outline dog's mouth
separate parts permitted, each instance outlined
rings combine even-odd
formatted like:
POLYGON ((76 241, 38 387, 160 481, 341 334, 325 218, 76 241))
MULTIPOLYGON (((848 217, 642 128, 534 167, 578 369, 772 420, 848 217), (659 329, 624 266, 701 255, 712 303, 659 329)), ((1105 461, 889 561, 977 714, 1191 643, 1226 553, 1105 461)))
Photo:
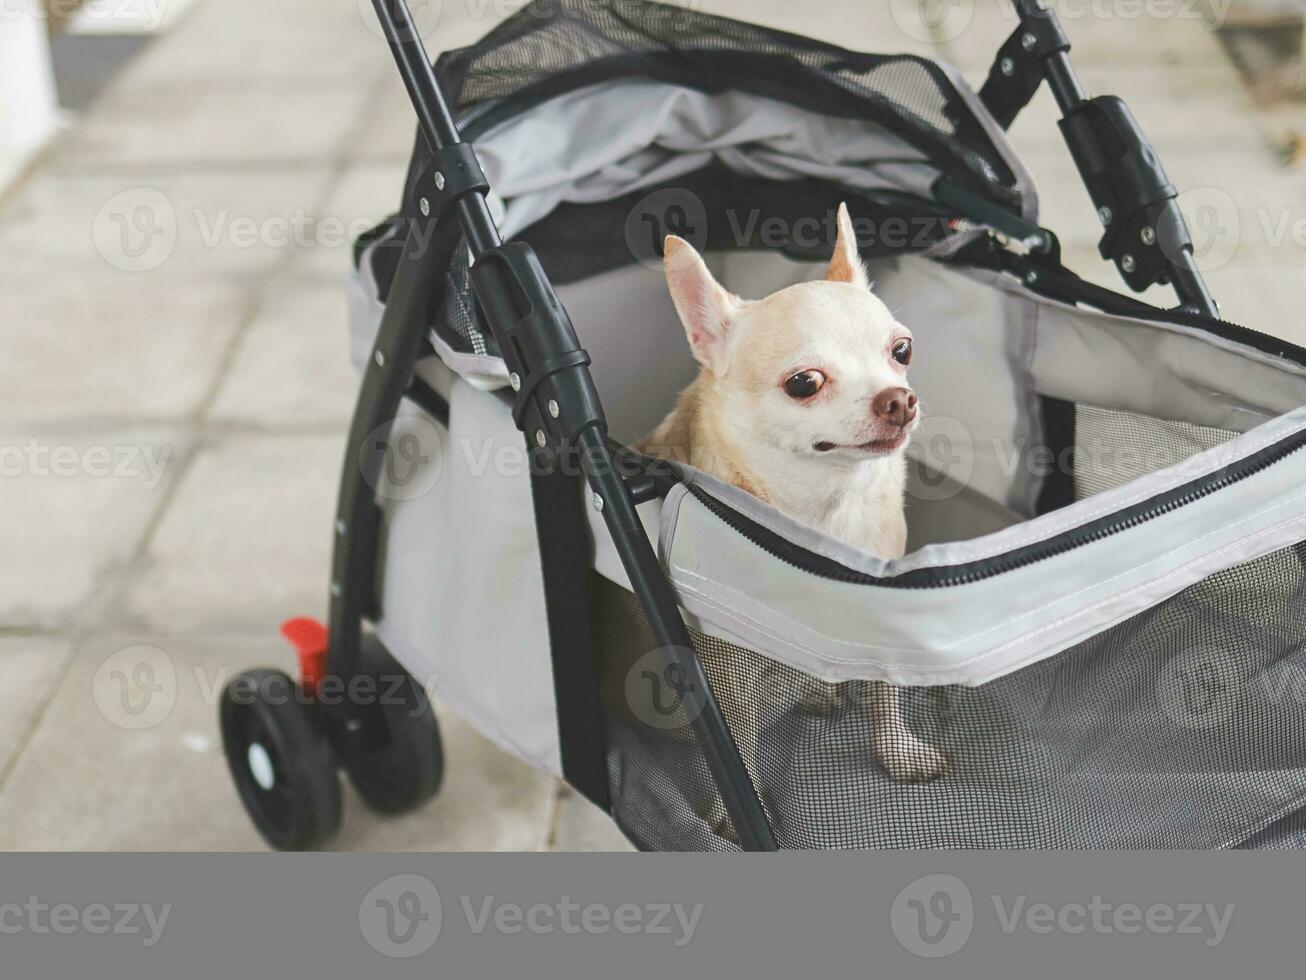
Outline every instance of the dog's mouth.
POLYGON ((909 434, 909 429, 905 428, 890 438, 878 439, 858 444, 848 445, 825 441, 816 442, 813 447, 817 453, 826 453, 841 449, 873 455, 879 455, 891 453, 902 447, 907 441, 909 434))

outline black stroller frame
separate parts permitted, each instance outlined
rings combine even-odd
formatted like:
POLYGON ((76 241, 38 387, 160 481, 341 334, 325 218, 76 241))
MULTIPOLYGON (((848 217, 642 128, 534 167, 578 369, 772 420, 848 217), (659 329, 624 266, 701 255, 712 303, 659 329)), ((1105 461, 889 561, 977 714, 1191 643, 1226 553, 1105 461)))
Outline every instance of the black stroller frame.
MULTIPOLYGON (((775 850, 777 841, 678 608, 677 598, 635 511, 674 480, 608 439, 603 409, 588 368, 590 359, 529 245, 503 242, 487 205, 488 181, 458 127, 404 0, 373 0, 377 15, 432 154, 403 210, 408 229, 378 335, 366 366, 349 434, 336 517, 328 628, 313 673, 348 680, 380 669, 363 623, 379 614, 374 585, 381 533, 375 490, 385 456, 368 448, 385 444, 402 399, 411 398, 437 419, 448 419, 448 405, 413 372, 424 350, 428 303, 450 253, 437 245, 436 226, 455 219, 472 255, 471 275, 475 296, 511 373, 513 418, 539 463, 532 477, 558 703, 564 777, 597 805, 610 810, 596 667, 588 641, 584 590, 574 584, 587 530, 580 479, 586 482, 645 617, 684 695, 695 699, 691 722, 739 844, 746 850, 775 850)), ((1070 44, 1054 13, 1035 0, 1013 0, 1020 23, 1001 50, 980 96, 1000 124, 1008 126, 1046 80, 1062 112, 1061 129, 1105 227, 1099 249, 1136 291, 1167 281, 1179 295, 1180 311, 1164 311, 1171 321, 1186 315, 1218 320, 1217 308, 1198 270, 1175 192, 1145 137, 1121 99, 1086 97, 1068 57, 1070 44)), ((287 791, 311 798, 306 806, 271 796, 246 757, 255 730, 281 758, 310 756, 334 777, 337 760, 350 770, 368 802, 390 812, 411 808, 434 793, 440 779, 438 737, 423 694, 410 691, 406 706, 426 707, 426 722, 396 722, 397 715, 355 699, 300 698, 306 720, 278 733, 262 714, 270 672, 253 672, 232 682, 221 704, 225 748, 241 797, 270 844, 283 848, 314 847, 329 839, 339 824, 339 792, 321 778, 304 777, 287 791), (418 761, 394 762, 399 752, 415 753, 418 761)), ((1023 255, 1007 250, 992 234, 973 253, 974 263, 1018 271, 1028 285, 1051 296, 1095 299, 1132 315, 1151 317, 1162 311, 1086 285, 1061 269, 1055 236, 955 186, 935 186, 938 197, 988 227, 1031 246, 1023 255)), ((311 688, 319 678, 306 676, 297 686, 311 688)))

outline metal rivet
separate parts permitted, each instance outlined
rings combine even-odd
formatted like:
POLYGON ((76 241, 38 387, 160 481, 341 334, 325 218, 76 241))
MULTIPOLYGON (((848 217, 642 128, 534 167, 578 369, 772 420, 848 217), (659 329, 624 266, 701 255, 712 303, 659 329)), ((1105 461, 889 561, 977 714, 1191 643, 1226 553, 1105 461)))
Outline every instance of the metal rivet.
POLYGON ((552 418, 557 419, 560 414, 560 408, 556 400, 550 399, 547 405, 548 411, 552 418))
POLYGON ((537 429, 535 435, 535 441, 539 447, 544 447, 547 442, 547 436, 543 429, 537 429))
POLYGON ((1098 209, 1098 215, 1100 223, 1104 226, 1110 225, 1113 219, 1113 213, 1111 208, 1105 206, 1098 209))
POLYGON ((1131 254, 1125 254, 1121 260, 1121 266, 1124 272, 1131 273, 1136 269, 1136 262, 1134 258, 1131 254))
POLYGON ((1010 77, 1014 75, 1015 67, 1014 61, 1010 58, 1003 58, 1000 63, 1000 69, 1003 75, 1010 77))
POLYGON ((437 189, 442 190, 444 189, 446 181, 442 172, 437 171, 434 175, 434 183, 437 189))
POLYGON ((341 594, 342 590, 340 584, 337 582, 333 582, 330 587, 330 591, 332 595, 337 597, 341 594))
POLYGON ((347 523, 342 519, 336 521, 335 527, 336 533, 340 536, 345 536, 347 532, 347 523))
POLYGON ((430 212, 430 206, 429 201, 425 198, 421 198, 419 201, 419 208, 423 216, 429 216, 430 212))
POLYGON ((1140 236, 1142 241, 1145 245, 1150 246, 1154 245, 1156 241, 1156 234, 1154 229, 1150 226, 1145 226, 1141 229, 1140 236))
POLYGON ((591 500, 592 505, 595 511, 602 512, 604 505, 604 501, 601 495, 593 492, 591 500))
POLYGON ((520 391, 521 385, 521 378, 516 372, 510 373, 510 384, 514 391, 520 391))
POLYGON ((374 359, 376 364, 382 368, 386 362, 386 357, 383 351, 379 350, 374 352, 374 359))
POLYGON ((1026 33, 1022 36, 1021 41, 1022 47, 1027 51, 1032 51, 1037 45, 1037 39, 1033 33, 1026 33))
POLYGON ((1025 282, 1032 285, 1038 281, 1038 272, 1031 270, 1026 273, 1025 282))

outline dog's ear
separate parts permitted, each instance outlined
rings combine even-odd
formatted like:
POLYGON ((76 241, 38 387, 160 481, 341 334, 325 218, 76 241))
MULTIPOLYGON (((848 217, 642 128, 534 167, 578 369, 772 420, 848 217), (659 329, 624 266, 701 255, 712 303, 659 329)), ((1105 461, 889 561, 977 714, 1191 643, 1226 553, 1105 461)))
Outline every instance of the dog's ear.
POLYGON ((837 214, 837 237, 834 253, 827 271, 826 280, 850 283, 869 290, 870 284, 859 256, 855 232, 851 218, 845 203, 840 203, 837 214))
POLYGON ((721 352, 729 322, 743 304, 741 300, 719 285, 693 246, 677 236, 667 236, 664 245, 664 269, 670 294, 684 326, 694 356, 704 367, 712 367, 721 352))

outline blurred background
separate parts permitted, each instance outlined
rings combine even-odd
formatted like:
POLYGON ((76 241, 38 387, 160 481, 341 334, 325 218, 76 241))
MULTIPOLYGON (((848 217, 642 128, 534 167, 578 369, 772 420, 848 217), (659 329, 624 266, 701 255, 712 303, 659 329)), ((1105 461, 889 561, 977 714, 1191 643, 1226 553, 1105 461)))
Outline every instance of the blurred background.
MULTIPOLYGON (((347 357, 343 284, 351 239, 397 208, 414 127, 410 107, 366 0, 0 0, 0 664, 0 849, 241 849, 262 847, 230 785, 216 732, 216 695, 233 673, 253 664, 292 664, 276 628, 289 614, 324 615, 335 486, 356 382, 347 357)), ((1057 0, 1089 92, 1124 96, 1159 149, 1192 225, 1199 259, 1227 320, 1306 343, 1306 79, 1303 0, 1057 0)), ((554 781, 507 758, 445 712, 447 788, 422 814, 390 821, 347 819, 338 846, 379 849, 594 849, 626 846, 609 822, 554 781)), ((953 63, 977 89, 1015 21, 1004 0, 675 0, 683 7, 734 16, 868 51, 913 52, 953 63)), ((1012 140, 1038 181, 1044 223, 1059 233, 1072 269, 1114 287, 1114 272, 1097 257, 1098 222, 1056 128, 1057 112, 1045 90, 1013 126, 1012 140)), ((411 0, 431 54, 473 41, 522 6, 521 0, 411 0)))

